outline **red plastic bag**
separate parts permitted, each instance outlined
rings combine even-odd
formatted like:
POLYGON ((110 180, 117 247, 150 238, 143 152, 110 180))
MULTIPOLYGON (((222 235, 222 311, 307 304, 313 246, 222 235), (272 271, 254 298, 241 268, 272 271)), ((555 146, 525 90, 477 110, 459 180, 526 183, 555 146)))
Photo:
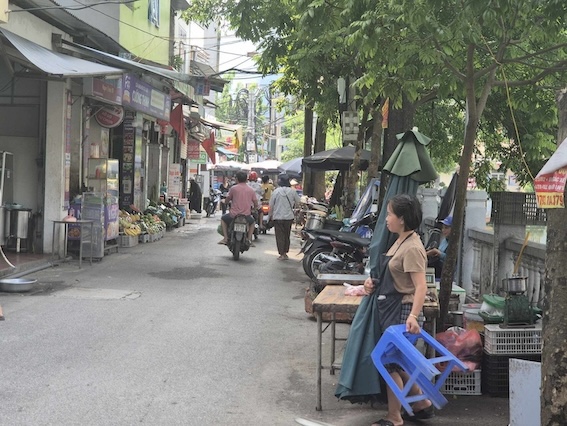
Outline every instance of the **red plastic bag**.
MULTIPOLYGON (((460 327, 450 327, 447 331, 436 334, 436 340, 449 350, 449 351, 468 366, 471 372, 479 368, 481 363, 483 348, 481 337, 477 330, 466 330, 460 327)), ((457 367, 453 367, 453 371, 460 371, 457 367)), ((441 364, 440 367, 441 371, 445 366, 441 364)))

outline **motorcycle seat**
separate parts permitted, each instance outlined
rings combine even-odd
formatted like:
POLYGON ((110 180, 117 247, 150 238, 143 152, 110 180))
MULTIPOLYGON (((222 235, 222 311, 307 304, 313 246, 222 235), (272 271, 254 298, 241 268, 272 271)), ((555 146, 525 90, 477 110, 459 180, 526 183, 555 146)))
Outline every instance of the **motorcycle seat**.
POLYGON ((335 237, 334 238, 339 241, 362 247, 366 247, 370 245, 371 239, 367 238, 363 238, 359 236, 355 233, 341 233, 335 237))

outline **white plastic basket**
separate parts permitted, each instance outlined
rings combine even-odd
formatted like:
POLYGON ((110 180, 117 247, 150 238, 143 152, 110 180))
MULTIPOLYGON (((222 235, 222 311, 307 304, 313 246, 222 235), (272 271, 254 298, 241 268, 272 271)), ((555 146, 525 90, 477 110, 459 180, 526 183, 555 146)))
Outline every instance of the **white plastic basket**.
POLYGON ((447 395, 481 395, 481 370, 475 370, 475 371, 466 373, 460 372, 451 372, 441 387, 440 392, 447 395))
POLYGON ((496 324, 486 324, 484 332, 485 341, 484 346, 485 353, 496 355, 533 354, 541 354, 542 344, 542 331, 541 324, 537 324, 532 328, 509 328, 505 329, 496 324))

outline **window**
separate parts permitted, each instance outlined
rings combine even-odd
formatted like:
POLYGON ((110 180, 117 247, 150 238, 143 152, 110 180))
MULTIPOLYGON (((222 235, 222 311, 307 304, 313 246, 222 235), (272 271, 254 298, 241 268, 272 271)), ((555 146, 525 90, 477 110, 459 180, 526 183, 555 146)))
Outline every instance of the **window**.
POLYGON ((159 13, 160 7, 159 0, 147 0, 149 1, 148 6, 148 20, 157 27, 159 27, 159 17, 160 19, 159 13))

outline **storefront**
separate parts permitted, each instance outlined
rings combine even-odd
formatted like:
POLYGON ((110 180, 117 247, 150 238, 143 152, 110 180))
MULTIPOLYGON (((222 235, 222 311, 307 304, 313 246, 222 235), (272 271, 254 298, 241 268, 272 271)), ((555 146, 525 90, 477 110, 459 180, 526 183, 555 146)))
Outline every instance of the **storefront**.
MULTIPOLYGON (((73 197, 79 190, 81 172, 73 167, 74 162, 80 165, 81 143, 83 139, 82 120, 83 116, 82 101, 83 78, 100 75, 115 76, 121 75, 124 70, 91 62, 50 50, 53 27, 28 15, 23 23, 14 18, 7 27, 0 28, 0 41, 2 45, 0 67, 0 151, 11 152, 12 170, 6 172, 10 177, 10 198, 2 201, 31 210, 27 237, 20 244, 21 249, 36 253, 49 252, 52 246, 52 220, 59 220, 66 215, 73 197), (33 35, 35 41, 43 42, 42 46, 19 35, 29 34, 30 20, 37 31, 33 35)), ((12 245, 11 235, 4 235, 5 239, 0 244, 8 246, 12 245)))

